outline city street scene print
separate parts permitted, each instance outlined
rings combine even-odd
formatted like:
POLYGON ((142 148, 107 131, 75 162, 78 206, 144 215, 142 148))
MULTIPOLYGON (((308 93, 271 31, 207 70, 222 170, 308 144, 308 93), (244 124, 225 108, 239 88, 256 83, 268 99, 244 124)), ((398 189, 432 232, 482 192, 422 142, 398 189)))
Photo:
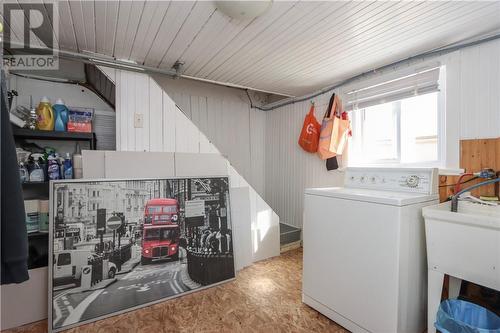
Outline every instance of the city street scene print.
POLYGON ((49 295, 52 299, 51 329, 58 331, 82 322, 86 322, 164 299, 169 298, 219 282, 234 278, 233 241, 229 205, 229 189, 227 177, 205 178, 146 180, 57 182, 52 184, 52 196, 51 241, 53 245, 52 262, 52 278, 49 295))

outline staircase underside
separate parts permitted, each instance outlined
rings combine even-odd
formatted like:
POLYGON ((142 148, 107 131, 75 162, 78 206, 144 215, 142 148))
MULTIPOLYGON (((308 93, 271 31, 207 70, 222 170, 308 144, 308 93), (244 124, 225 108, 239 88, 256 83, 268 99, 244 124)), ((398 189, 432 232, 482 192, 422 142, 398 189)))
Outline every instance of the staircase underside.
POLYGON ((301 246, 301 229, 284 223, 280 223, 280 244, 281 252, 285 252, 299 247, 301 246))

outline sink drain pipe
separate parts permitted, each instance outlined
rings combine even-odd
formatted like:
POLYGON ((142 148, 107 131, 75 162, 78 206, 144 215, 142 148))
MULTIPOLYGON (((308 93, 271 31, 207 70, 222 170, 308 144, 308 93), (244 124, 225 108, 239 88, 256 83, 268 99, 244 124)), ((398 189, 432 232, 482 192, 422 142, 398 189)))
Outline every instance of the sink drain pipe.
POLYGON ((500 182, 500 178, 494 178, 496 179, 492 179, 478 183, 467 188, 463 189, 454 195, 452 196, 451 203, 451 212, 457 212, 458 210, 458 199, 460 195, 468 191, 484 186, 500 182))

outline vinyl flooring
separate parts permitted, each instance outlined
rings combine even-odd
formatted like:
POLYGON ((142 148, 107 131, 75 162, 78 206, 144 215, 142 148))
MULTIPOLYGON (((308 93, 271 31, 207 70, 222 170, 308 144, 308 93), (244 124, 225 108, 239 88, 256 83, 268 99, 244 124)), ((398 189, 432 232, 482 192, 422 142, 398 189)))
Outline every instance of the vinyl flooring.
MULTIPOLYGON (((285 332, 348 332, 341 327, 301 302, 302 254, 302 250, 298 249, 284 253, 278 257, 257 263, 238 272, 236 280, 221 285, 157 304, 74 328, 66 331, 73 333, 91 332, 96 333, 140 332, 154 333, 165 332, 268 332, 272 333, 285 332)), ((47 332, 47 321, 41 321, 36 323, 5 331, 1 333, 38 333, 47 332)))

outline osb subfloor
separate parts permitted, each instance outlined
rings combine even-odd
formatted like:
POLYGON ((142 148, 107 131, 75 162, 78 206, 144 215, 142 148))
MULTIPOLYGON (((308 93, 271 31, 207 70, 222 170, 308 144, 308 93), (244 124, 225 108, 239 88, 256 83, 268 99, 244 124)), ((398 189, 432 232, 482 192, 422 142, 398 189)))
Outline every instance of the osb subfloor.
MULTIPOLYGON (((102 320, 66 331, 71 333, 146 332, 270 332, 348 332, 301 302, 302 250, 298 249, 284 253, 279 257, 260 262, 239 272, 235 281, 151 306, 102 320)), ((47 331, 47 321, 44 321, 3 332, 15 333, 38 333, 47 331)))

